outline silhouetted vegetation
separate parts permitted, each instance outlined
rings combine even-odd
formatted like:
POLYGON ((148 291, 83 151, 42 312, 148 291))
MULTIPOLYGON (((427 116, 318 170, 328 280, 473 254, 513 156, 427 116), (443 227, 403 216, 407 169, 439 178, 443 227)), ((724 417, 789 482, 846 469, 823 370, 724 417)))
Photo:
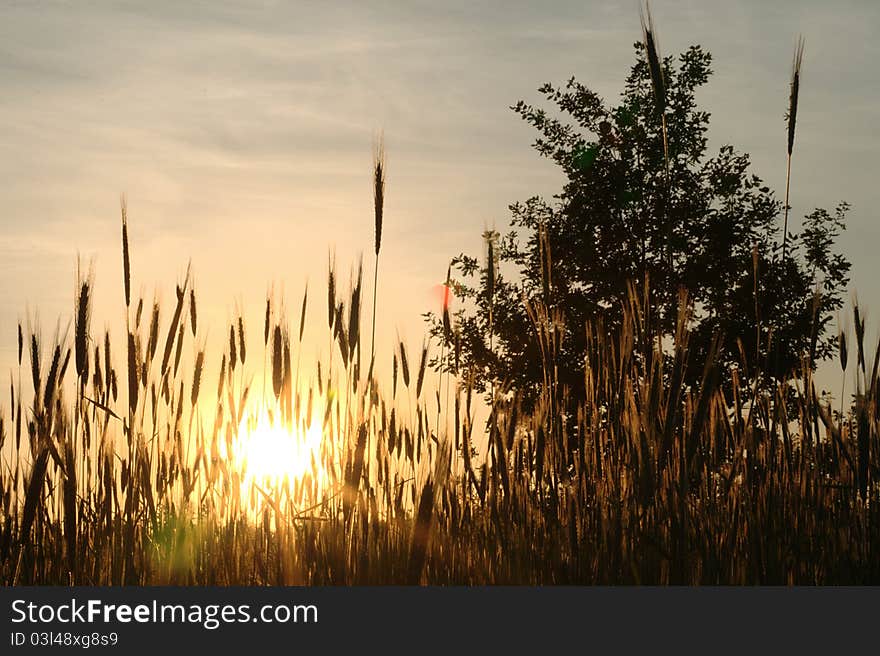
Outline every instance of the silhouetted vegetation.
MULTIPOLYGON (((542 302, 555 317, 565 337, 555 358, 559 380, 575 400, 582 398, 587 322, 601 322, 602 329, 617 335, 621 329, 628 285, 632 280, 650 289, 647 316, 651 337, 672 338, 676 329, 679 291, 686 290, 689 303, 691 364, 683 374, 687 383, 698 384, 715 339, 721 338, 716 353, 724 380, 745 355, 775 382, 800 371, 834 354, 837 336, 828 328, 842 304, 851 264, 833 249, 849 206, 842 202, 832 213, 818 208, 806 216, 801 233, 783 236, 783 205, 751 170, 748 156, 725 144, 712 156, 706 151, 710 115, 698 107, 695 95, 711 74, 711 55, 695 45, 673 60, 649 56, 645 44, 636 43, 637 60, 625 82, 619 103, 611 104, 572 77, 562 89, 548 84, 539 89, 558 111, 552 112, 521 102, 512 108, 539 132, 534 149, 560 166, 567 181, 553 203, 536 197, 512 206, 512 229, 504 235, 491 231, 483 235, 490 246, 483 256, 460 255, 452 261, 458 274, 454 290, 464 302, 456 317, 460 334, 460 365, 482 390, 494 381, 536 400, 542 382, 542 357, 528 305, 542 302)), ((441 321, 433 318, 433 335, 443 338, 441 321)), ((789 155, 793 144, 794 121, 789 122, 789 155)), ((752 369, 739 373, 751 378, 752 369)), ((455 368, 449 358, 443 366, 455 368)))
MULTIPOLYGON (((462 255, 455 265, 471 286, 447 273, 447 285, 470 303, 451 315, 446 295, 430 341, 414 352, 401 340, 389 354, 376 349, 372 313, 369 368, 362 368, 363 268, 354 267, 345 290, 332 256, 328 262, 326 308, 316 320, 307 287, 292 324, 282 299, 267 295, 262 331, 250 331, 239 314, 222 331, 222 351, 209 355, 189 269, 178 285, 172 311, 131 295, 137 272, 129 241, 127 208, 121 212, 125 334, 94 333, 92 272, 77 274, 73 337, 59 330, 49 342, 35 321, 18 325, 18 367, 10 374, 10 422, 0 412, 0 581, 8 584, 465 584, 510 583, 880 584, 880 346, 870 352, 863 313, 854 305, 854 334, 830 335, 829 318, 840 305, 849 264, 832 250, 847 207, 810 213, 800 233, 779 238, 780 203, 748 170, 748 159, 727 146, 711 159, 704 156, 708 117, 695 106, 694 91, 708 79, 710 57, 698 47, 661 62, 650 19, 620 106, 610 107, 576 81, 544 93, 578 124, 572 128, 523 103, 515 109, 541 132, 538 149, 562 165, 569 179, 555 206, 536 199, 514 207, 515 231, 504 237, 488 233, 485 263, 462 255), (855 364, 855 388, 834 409, 812 381, 815 362, 836 352, 845 377, 850 358, 855 364), (315 365, 302 361, 305 326, 321 327, 329 350, 315 365), (208 359, 220 363, 216 389, 205 376, 208 359), (387 379, 375 380, 374 357, 391 366, 387 379), (477 420, 480 392, 487 392, 488 423, 477 420), (432 348, 443 371, 431 372, 432 348)), ((374 277, 377 281, 386 192, 382 141, 373 163, 374 277)), ((794 113, 791 102, 788 153, 792 153, 794 113)))

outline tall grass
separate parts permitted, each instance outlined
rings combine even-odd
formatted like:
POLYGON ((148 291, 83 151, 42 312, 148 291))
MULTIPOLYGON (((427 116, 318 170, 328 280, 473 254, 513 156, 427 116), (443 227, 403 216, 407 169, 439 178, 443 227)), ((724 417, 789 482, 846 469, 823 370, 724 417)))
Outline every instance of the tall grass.
POLYGON ((782 259, 785 260, 787 254, 789 205, 790 195, 791 167, 793 149, 795 140, 796 124, 800 90, 801 72, 804 50, 804 37, 798 37, 792 63, 788 111, 786 115, 787 133, 787 159, 786 180, 784 212, 782 259))
MULTIPOLYGON (((414 377, 403 342, 391 357, 405 385, 369 386, 358 376, 359 274, 345 298, 333 298, 336 374, 294 385, 291 350, 301 348, 301 340, 291 342, 283 310, 272 311, 262 339, 272 392, 262 398, 249 392, 257 371, 246 369, 246 328, 240 316, 231 321, 215 398, 203 390, 206 349, 198 340, 188 273, 165 326, 157 303, 146 320, 133 320, 127 339, 128 399, 117 392, 118 368, 108 333, 96 340, 90 333, 90 277, 78 285, 73 349, 61 330, 48 345, 34 322, 19 340, 29 343, 33 406, 22 406, 27 393, 12 375, 10 400, 17 439, 7 443, 3 458, 0 575, 5 583, 155 584, 550 583, 863 583, 880 581, 878 371, 880 350, 867 348, 863 313, 856 317, 857 385, 852 404, 835 413, 811 383, 784 382, 746 407, 737 375, 730 389, 719 386, 718 364, 710 357, 700 387, 684 387, 681 373, 689 362, 688 303, 682 295, 676 339, 668 347, 648 331, 646 290, 633 285, 622 329, 612 335, 600 324, 589 325, 584 394, 573 422, 562 420, 571 394, 557 383, 554 362, 565 337, 554 330, 556 310, 540 303, 529 309, 545 372, 543 391, 533 414, 523 412, 515 389, 495 394, 490 457, 474 450, 472 392, 465 378, 455 392, 468 400, 441 422, 426 397, 428 344, 422 345, 414 377), (237 457, 262 412, 298 443, 314 424, 320 427, 320 443, 296 476, 259 478, 237 457), (181 362, 180 347, 196 355, 181 362), (186 309, 191 330, 181 330, 186 309), (166 335, 159 361, 160 331, 166 335)), ((740 371, 754 371, 754 363, 742 362, 740 371)))
POLYGON ((384 135, 380 135, 375 148, 373 166, 374 221, 375 225, 374 234, 374 251, 375 257, 374 274, 372 318, 370 364, 370 372, 368 376, 372 377, 375 353, 376 313, 377 308, 379 256, 381 248, 384 216, 385 182, 386 171, 385 160, 384 135))
MULTIPOLYGON (((761 361, 746 354, 723 386, 716 341, 705 360, 700 385, 685 386, 684 371, 692 365, 688 292, 679 290, 675 340, 662 340, 648 320, 650 289, 631 282, 620 328, 610 331, 599 321, 585 325, 584 395, 577 397, 559 381, 557 363, 569 337, 557 329, 566 308, 552 304, 553 264, 548 242, 541 240, 544 293, 527 307, 543 374, 539 401, 527 413, 518 392, 493 376, 488 434, 476 433, 473 376, 461 370, 454 321, 444 302, 443 323, 447 410, 441 415, 441 384, 428 367, 431 343, 424 341, 415 360, 402 339, 389 355, 392 380, 374 385, 376 306, 385 186, 381 141, 374 162, 375 263, 369 373, 361 370, 362 266, 355 267, 344 291, 332 255, 327 262, 327 323, 308 313, 308 285, 293 328, 282 301, 267 293, 261 359, 255 358, 241 312, 222 331, 222 353, 210 353, 198 321, 197 294, 189 268, 177 288, 172 311, 131 297, 132 259, 127 205, 121 206, 125 335, 93 334, 93 274, 77 273, 73 337, 59 327, 48 342, 35 318, 17 326, 18 368, 10 374, 10 440, 0 411, 0 580, 5 584, 484 584, 488 583, 833 584, 880 583, 880 346, 869 348, 863 311, 854 306, 855 344, 841 331, 839 360, 845 377, 850 352, 856 354, 855 388, 849 403, 842 393, 839 408, 817 390, 812 377, 813 349, 804 357, 803 374, 758 394, 743 387, 762 378, 761 361), (327 354, 301 372, 304 329, 326 332, 327 354), (220 361, 215 397, 206 379, 207 363, 220 361), (448 401, 450 383, 455 384, 453 412, 448 401)), ((487 338, 493 351, 496 268, 494 233, 486 235, 487 338)), ((648 17, 645 41, 654 34, 648 17)))

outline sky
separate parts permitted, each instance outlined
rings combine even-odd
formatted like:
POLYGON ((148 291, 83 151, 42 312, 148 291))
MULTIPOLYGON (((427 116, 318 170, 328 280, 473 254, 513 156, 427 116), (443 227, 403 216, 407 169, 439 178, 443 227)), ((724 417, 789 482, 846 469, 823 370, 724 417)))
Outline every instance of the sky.
MULTIPOLYGON (((81 2, 0 2, 0 280, 0 372, 15 363, 16 324, 37 310, 46 333, 72 316, 76 259, 94 267, 97 289, 92 331, 123 332, 119 198, 124 192, 129 207, 133 287, 150 301, 157 292, 167 308, 190 260, 200 301, 201 340, 223 340, 223 324, 241 306, 256 336, 269 284, 282 289, 295 316, 308 279, 318 327, 325 317, 327 249, 334 248, 341 275, 363 254, 367 270, 372 271, 371 149, 378 131, 385 131, 388 176, 380 280, 378 349, 387 354, 398 330, 415 350, 425 332, 420 314, 438 305, 431 288, 443 281, 449 259, 462 251, 477 254, 483 229, 509 225, 509 203, 559 191, 562 179, 557 168, 530 148, 535 134, 508 108, 518 100, 540 102, 539 85, 575 77, 613 102, 633 61, 632 43, 640 38, 637 2, 570 2, 81 2)), ((847 199, 853 207, 841 246, 853 261, 852 287, 871 320, 880 318, 880 289, 874 255, 877 236, 880 75, 880 44, 871 31, 880 23, 880 4, 873 2, 749 2, 744 1, 654 1, 652 8, 663 54, 677 53, 698 42, 714 54, 714 74, 697 98, 712 114, 710 152, 727 142, 751 154, 755 171, 782 195, 785 172, 785 115, 793 45, 799 33, 806 38, 792 184, 792 217, 847 199)))

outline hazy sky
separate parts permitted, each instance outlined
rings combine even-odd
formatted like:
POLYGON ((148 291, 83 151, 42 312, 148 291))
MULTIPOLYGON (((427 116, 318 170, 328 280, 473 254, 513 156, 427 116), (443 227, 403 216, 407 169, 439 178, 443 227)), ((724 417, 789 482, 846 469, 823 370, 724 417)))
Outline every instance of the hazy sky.
MULTIPOLYGON (((0 197, 2 204, 0 243, 0 371, 13 361, 16 321, 38 307, 44 330, 71 315, 76 257, 95 261, 98 300, 93 327, 121 332, 122 311, 119 194, 126 192, 130 211, 134 289, 173 302, 173 289, 191 257, 205 319, 224 320, 242 302, 256 335, 268 283, 285 283, 289 307, 297 307, 307 275, 312 280, 313 312, 325 318, 327 247, 334 244, 343 272, 361 250, 372 268, 371 146, 376 130, 385 129, 388 155, 387 209, 381 268, 380 345, 389 342, 398 326, 415 346, 422 336, 419 314, 432 306, 431 287, 443 279, 449 258, 463 250, 477 253, 484 225, 507 226, 509 203, 559 189, 559 172, 530 148, 534 135, 508 107, 519 99, 539 101, 536 89, 544 81, 563 82, 572 74, 613 101, 633 60, 632 43, 640 37, 637 2, 568 2, 203 2, 0 2, 0 197)), ((729 143, 752 154, 755 171, 780 192, 784 183, 786 107, 792 48, 798 32, 806 35, 806 47, 792 188, 794 216, 846 199, 854 206, 843 245, 854 262, 853 284, 872 319, 880 320, 880 288, 874 256, 878 234, 878 126, 880 2, 749 2, 655 1, 653 11, 663 53, 677 53, 698 42, 713 53, 715 74, 698 98, 712 114, 710 149, 729 143)))

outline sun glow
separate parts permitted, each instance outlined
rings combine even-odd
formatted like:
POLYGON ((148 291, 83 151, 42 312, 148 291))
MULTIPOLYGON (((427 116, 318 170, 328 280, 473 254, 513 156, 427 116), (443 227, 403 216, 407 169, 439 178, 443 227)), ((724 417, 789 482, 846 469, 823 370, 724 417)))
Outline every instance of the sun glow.
POLYGON ((317 417, 306 430, 294 428, 263 411, 256 416, 245 418, 240 427, 236 459, 244 474, 246 483, 255 483, 261 486, 278 487, 287 483, 300 482, 308 474, 320 478, 322 432, 320 422, 317 417))

